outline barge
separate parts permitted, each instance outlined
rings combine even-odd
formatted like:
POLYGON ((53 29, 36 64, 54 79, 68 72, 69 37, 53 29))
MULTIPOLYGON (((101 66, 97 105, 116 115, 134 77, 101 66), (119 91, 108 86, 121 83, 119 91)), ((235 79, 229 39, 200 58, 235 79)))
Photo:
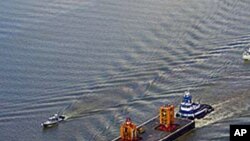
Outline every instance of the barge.
POLYGON ((199 104, 192 102, 192 97, 188 91, 184 93, 183 99, 176 114, 176 118, 174 115, 174 106, 172 105, 165 105, 160 107, 159 114, 151 119, 143 123, 137 127, 131 120, 132 119, 127 118, 125 122, 121 125, 120 130, 120 136, 112 140, 113 141, 172 141, 185 134, 195 128, 195 120, 193 119, 198 119, 202 118, 214 110, 214 109, 211 105, 205 104, 199 104))
POLYGON ((159 115, 156 116, 138 126, 137 126, 133 123, 132 123, 131 119, 127 118, 125 122, 121 125, 120 132, 120 136, 112 140, 113 141, 172 141, 195 128, 195 122, 194 120, 179 118, 175 118, 174 115, 174 106, 172 105, 166 105, 168 106, 164 106, 160 107, 160 111, 159 115))

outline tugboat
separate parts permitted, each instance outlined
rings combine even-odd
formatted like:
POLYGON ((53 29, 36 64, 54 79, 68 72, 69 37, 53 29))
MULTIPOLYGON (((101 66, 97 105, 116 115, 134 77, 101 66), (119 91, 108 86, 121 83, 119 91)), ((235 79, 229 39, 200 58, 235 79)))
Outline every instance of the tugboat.
POLYGON ((192 120, 197 119, 195 118, 200 119, 204 117, 208 114, 214 110, 215 109, 211 106, 206 104, 202 104, 194 103, 192 101, 192 97, 189 92, 190 91, 186 91, 183 97, 183 99, 179 107, 179 111, 176 113, 176 117, 185 118, 192 120))
POLYGON ((244 51, 242 57, 244 60, 250 60, 250 47, 244 51))
POLYGON ((41 122, 41 127, 42 125, 45 129, 46 128, 52 127, 58 125, 58 123, 65 120, 65 116, 64 115, 60 115, 60 117, 58 114, 54 114, 53 116, 48 118, 48 120, 42 123, 41 122))

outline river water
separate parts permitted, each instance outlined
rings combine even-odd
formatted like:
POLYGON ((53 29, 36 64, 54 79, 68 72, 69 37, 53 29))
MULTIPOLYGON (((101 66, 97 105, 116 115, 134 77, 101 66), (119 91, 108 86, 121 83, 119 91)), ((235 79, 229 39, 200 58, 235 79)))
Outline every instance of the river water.
POLYGON ((243 51, 250 43, 250 0, 244 0, 104 0, 0 0, 0 7, 0 140, 13 141, 75 141, 110 140, 119 135, 119 126, 128 116, 138 125, 154 116, 158 113, 158 107, 164 104, 173 104, 177 107, 185 90, 189 90, 196 101, 210 104, 215 107, 215 111, 202 120, 197 121, 197 128, 178 140, 182 141, 205 140, 212 140, 225 141, 229 140, 229 124, 250 124, 250 114, 249 110, 250 96, 249 90, 250 80, 250 62, 244 62, 241 57, 243 51), (57 112, 67 115, 67 120, 56 127, 46 130, 42 129, 40 123, 57 112))

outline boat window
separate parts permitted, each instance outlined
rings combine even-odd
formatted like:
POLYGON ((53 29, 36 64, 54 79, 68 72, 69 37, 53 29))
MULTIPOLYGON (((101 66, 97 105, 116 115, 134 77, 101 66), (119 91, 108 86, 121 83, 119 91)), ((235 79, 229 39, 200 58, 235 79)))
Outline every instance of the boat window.
POLYGON ((182 105, 182 107, 187 108, 191 107, 187 105, 182 105))

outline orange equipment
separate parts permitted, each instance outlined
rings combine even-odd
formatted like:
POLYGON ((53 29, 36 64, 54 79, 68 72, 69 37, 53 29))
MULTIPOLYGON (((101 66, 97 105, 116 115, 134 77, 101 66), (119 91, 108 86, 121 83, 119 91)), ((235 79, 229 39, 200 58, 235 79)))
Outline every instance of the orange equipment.
POLYGON ((121 139, 124 141, 134 141, 138 140, 138 136, 137 129, 136 125, 133 123, 132 122, 130 118, 127 118, 125 122, 121 125, 120 132, 121 139))
POLYGON ((174 124, 174 106, 172 105, 166 105, 168 106, 164 106, 160 107, 160 124, 162 124, 166 126, 168 126, 174 124))
POLYGON ((164 131, 174 131, 176 129, 176 125, 174 124, 175 120, 174 115, 174 106, 172 105, 166 105, 168 106, 164 106, 160 107, 160 114, 159 112, 160 116, 159 114, 160 120, 160 124, 156 129, 164 131))

